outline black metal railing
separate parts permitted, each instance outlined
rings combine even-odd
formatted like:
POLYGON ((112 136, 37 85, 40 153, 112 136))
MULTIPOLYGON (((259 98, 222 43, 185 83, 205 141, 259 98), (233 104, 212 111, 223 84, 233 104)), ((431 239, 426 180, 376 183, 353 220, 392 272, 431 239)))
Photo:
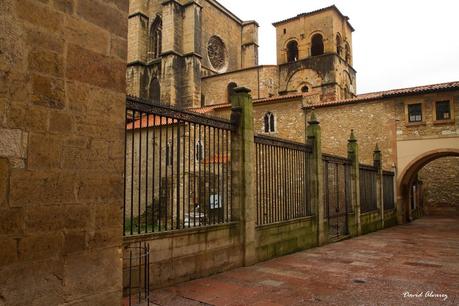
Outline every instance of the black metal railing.
POLYGON ((394 179, 395 175, 394 172, 387 171, 383 171, 383 193, 384 209, 387 210, 393 209, 395 208, 394 187, 394 179))
POLYGON ((324 215, 328 222, 329 231, 329 236, 335 237, 348 234, 348 218, 347 214, 352 211, 351 200, 351 162, 349 159, 328 154, 323 154, 322 158, 324 166, 323 170, 324 176, 324 215))
POLYGON ((139 99, 128 97, 126 110, 125 169, 124 235, 132 235, 167 231, 225 223, 232 221, 231 188, 231 135, 232 125, 229 121, 160 105, 150 105, 139 99))
POLYGON ((378 172, 377 168, 372 166, 360 164, 360 203, 361 213, 371 212, 377 210, 377 180, 378 172))
POLYGON ((140 242, 126 247, 124 250, 123 263, 123 306, 131 306, 150 305, 151 301, 150 290, 150 249, 149 244, 140 242))
POLYGON ((311 215, 309 182, 310 176, 310 167, 312 147, 308 145, 275 138, 266 136, 255 135, 256 161, 256 187, 257 225, 262 225, 271 224, 277 222, 290 220, 311 215))

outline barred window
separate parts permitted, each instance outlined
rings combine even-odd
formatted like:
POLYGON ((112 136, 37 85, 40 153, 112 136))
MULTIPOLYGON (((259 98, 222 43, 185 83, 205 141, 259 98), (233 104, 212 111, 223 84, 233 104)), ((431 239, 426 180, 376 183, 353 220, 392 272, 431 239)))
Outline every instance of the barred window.
POLYGON ((266 133, 270 133, 275 132, 275 118, 273 113, 269 112, 265 114, 264 119, 264 130, 266 133))
POLYGON ((408 105, 408 121, 411 122, 422 122, 422 104, 420 103, 416 103, 418 104, 412 104, 408 105))

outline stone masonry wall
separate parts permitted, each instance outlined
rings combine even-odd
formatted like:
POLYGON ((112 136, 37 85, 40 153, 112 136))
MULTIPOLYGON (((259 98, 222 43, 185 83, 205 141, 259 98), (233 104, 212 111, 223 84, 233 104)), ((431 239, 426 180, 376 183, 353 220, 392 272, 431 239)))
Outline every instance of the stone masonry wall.
POLYGON ((2 248, 0 255, 0 305, 119 305, 121 296, 121 227, 123 160, 127 18, 128 2, 121 0, 112 1, 104 0, 1 0, 0 6, 0 241, 2 248))
POLYGON ((419 174, 419 179, 423 182, 424 194, 424 208, 426 214, 445 214, 458 213, 459 209, 459 157, 445 157, 433 161, 420 170, 419 174))

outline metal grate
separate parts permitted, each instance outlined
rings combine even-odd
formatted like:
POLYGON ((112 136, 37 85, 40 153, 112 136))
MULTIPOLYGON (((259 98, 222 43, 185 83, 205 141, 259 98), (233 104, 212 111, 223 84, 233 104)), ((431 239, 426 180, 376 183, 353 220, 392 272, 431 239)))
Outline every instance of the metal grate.
POLYGON ((394 179, 395 175, 394 172, 387 171, 383 171, 383 190, 384 194, 383 197, 384 205, 384 209, 387 210, 393 209, 395 208, 394 187, 394 179))
POLYGON ((290 220, 311 215, 309 182, 310 176, 310 158, 312 150, 311 146, 303 144, 279 139, 271 137, 259 135, 255 137, 256 151, 256 192, 257 214, 257 225, 263 225, 290 220))
POLYGON ((360 201, 361 213, 365 213, 375 211, 377 210, 377 187, 376 187, 378 172, 376 167, 360 164, 360 201))
POLYGON ((150 248, 148 244, 139 242, 126 247, 124 251, 123 264, 123 306, 150 305, 150 287, 149 283, 150 279, 150 248))
POLYGON ((232 124, 228 121, 159 105, 150 105, 128 97, 126 110, 125 169, 124 235, 134 235, 183 229, 224 223, 232 221, 231 188, 231 136, 232 124))

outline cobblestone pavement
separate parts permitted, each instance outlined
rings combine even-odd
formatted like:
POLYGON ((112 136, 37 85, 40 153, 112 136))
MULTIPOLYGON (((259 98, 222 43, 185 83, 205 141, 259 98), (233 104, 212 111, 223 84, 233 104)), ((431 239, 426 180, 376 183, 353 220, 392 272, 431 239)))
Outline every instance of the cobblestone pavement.
POLYGON ((152 293, 156 304, 163 305, 356 305, 459 305, 459 218, 422 218, 410 224, 395 227, 356 238, 304 251, 247 267, 157 290, 152 293), (404 297, 405 292, 413 295, 404 297), (447 298, 439 296, 446 294, 447 298))

